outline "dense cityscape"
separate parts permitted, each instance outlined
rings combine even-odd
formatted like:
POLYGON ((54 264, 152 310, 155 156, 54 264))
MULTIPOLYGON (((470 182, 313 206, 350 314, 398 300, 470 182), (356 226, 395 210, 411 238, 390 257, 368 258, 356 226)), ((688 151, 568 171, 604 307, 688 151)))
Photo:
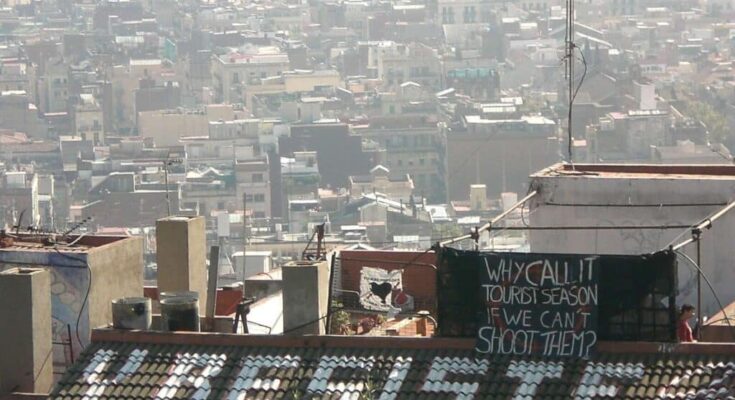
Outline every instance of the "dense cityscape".
POLYGON ((0 355, 0 400, 45 399, 597 399, 735 399, 735 211, 735 0, 0 0, 0 355))

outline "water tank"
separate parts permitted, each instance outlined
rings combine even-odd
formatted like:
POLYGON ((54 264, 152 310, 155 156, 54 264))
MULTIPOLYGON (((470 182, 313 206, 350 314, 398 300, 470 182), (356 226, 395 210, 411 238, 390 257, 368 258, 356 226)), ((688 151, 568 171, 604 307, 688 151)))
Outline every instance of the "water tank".
POLYGON ((160 300, 161 316, 161 329, 164 331, 191 331, 196 332, 200 331, 199 302, 197 292, 182 292, 177 296, 172 293, 168 292, 165 297, 163 292, 160 300))
POLYGON ((150 330, 152 321, 151 306, 151 299, 143 297, 129 297, 116 299, 112 301, 112 307, 113 327, 116 329, 125 329, 150 330))

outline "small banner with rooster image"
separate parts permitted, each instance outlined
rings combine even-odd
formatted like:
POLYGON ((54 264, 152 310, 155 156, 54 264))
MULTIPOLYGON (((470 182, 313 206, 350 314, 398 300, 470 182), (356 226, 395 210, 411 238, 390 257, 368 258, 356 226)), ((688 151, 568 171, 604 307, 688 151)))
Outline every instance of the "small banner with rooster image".
POLYGON ((413 310, 413 297, 407 294, 403 290, 402 276, 403 270, 388 270, 379 268, 367 267, 362 267, 360 278, 360 302, 361 306, 368 310, 384 312, 391 314, 413 310))

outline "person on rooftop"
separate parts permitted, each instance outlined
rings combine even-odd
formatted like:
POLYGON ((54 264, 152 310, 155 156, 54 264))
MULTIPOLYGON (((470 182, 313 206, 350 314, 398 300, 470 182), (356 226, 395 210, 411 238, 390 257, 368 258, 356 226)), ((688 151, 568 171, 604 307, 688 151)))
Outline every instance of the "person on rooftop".
POLYGON ((696 342, 693 338, 692 330, 688 322, 695 314, 695 307, 690 304, 685 304, 681 306, 679 314, 677 329, 677 335, 678 341, 682 343, 687 342, 696 342))

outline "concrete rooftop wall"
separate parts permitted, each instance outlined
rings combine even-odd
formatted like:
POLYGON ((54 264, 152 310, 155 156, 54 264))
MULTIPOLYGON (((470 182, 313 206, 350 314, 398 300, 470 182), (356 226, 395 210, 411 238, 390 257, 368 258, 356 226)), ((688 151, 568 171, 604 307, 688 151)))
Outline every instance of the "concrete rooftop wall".
MULTIPOLYGON (((596 226, 693 225, 725 206, 735 194, 735 178, 724 176, 716 177, 649 174, 636 178, 604 175, 596 176, 535 176, 531 185, 541 191, 530 203, 530 226, 596 226), (683 206, 668 206, 679 203, 683 206)), ((584 230, 538 230, 530 232, 530 247, 533 252, 598 254, 641 254, 654 252, 664 248, 681 234, 675 242, 683 241, 691 236, 685 228, 668 229, 584 230)), ((735 247, 731 244, 735 233, 735 213, 730 213, 716 222, 711 230, 705 231, 702 236, 702 268, 714 286, 721 301, 726 305, 735 300, 735 247)), ((679 257, 678 274, 680 292, 676 302, 696 303, 696 272, 683 257, 679 257)), ((703 312, 707 315, 720 309, 714 297, 703 279, 702 283, 703 303, 703 312)), ((695 245, 686 246, 686 254, 695 258, 695 245)))

